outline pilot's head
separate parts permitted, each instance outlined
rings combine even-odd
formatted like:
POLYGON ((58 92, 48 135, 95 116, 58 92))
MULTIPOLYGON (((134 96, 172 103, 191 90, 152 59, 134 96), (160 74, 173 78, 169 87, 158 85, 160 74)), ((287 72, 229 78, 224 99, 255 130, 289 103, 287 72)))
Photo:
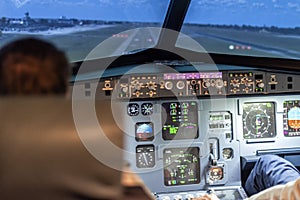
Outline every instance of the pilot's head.
POLYGON ((65 94, 67 90, 69 71, 69 64, 65 54, 50 43, 36 38, 24 38, 12 42, 4 46, 0 51, 0 95, 18 95, 41 94, 65 94))

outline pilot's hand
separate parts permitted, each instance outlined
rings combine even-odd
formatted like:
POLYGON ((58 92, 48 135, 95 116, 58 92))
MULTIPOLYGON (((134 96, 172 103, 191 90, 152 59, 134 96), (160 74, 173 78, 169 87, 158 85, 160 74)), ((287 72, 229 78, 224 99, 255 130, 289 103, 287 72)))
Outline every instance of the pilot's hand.
POLYGON ((194 198, 191 199, 194 200, 219 200, 219 198, 214 194, 206 194, 200 197, 194 198))

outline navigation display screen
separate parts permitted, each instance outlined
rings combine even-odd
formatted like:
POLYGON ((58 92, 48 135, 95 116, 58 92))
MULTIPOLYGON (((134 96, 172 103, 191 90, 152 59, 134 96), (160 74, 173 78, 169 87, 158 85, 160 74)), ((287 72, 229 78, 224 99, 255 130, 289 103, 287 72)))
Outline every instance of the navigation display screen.
POLYGON ((166 121, 162 123, 162 135, 164 140, 170 140, 189 139, 193 139, 198 138, 198 114, 197 103, 195 102, 172 102, 168 103, 163 103, 162 106, 165 110, 165 112, 162 112, 162 121, 166 121))
POLYGON ((164 149, 163 155, 164 167, 164 183, 166 186, 185 185, 192 184, 196 184, 200 182, 200 174, 199 151, 199 147, 191 147, 189 148, 172 148, 164 149))
POLYGON ((284 132, 284 136, 291 137, 296 136, 300 136, 300 101, 296 100, 292 101, 286 101, 283 103, 284 111, 283 118, 283 122, 284 128, 283 126, 284 132))
POLYGON ((274 102, 262 102, 260 103, 245 103, 243 106, 243 133, 244 139, 270 138, 271 138, 276 136, 275 129, 275 106, 274 102))

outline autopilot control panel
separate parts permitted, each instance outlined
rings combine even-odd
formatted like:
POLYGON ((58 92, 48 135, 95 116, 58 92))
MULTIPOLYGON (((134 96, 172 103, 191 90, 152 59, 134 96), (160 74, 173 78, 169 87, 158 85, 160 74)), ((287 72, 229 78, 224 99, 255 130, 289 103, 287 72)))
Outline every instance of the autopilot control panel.
POLYGON ((187 97, 224 96, 255 95, 300 92, 300 81, 296 74, 253 70, 241 70, 239 71, 204 71, 200 72, 178 73, 141 74, 128 74, 116 79, 108 79, 104 82, 101 83, 102 87, 101 90, 106 91, 106 95, 110 96, 110 91, 114 90, 118 99, 131 99, 160 98, 187 97))

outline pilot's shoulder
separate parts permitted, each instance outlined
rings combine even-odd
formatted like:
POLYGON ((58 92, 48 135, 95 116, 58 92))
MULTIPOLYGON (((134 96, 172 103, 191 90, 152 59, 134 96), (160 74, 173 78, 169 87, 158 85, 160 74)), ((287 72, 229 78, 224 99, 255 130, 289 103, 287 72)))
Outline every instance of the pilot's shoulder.
POLYGON ((287 184, 274 186, 248 198, 248 200, 255 200, 274 199, 289 199, 300 200, 300 178, 299 178, 294 181, 288 182, 287 184))

